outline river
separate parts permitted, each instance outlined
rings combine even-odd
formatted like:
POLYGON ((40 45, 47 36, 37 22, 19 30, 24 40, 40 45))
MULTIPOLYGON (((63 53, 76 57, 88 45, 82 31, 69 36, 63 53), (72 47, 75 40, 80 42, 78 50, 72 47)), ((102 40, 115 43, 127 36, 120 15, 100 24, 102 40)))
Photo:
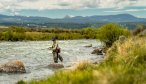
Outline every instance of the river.
MULTIPOLYGON (((52 41, 28 41, 24 42, 0 42, 0 64, 2 64, 12 60, 21 60, 24 64, 26 68, 27 73, 21 74, 12 74, 0 73, 0 84, 15 84, 17 81, 22 80, 28 81, 34 79, 41 79, 53 74, 54 72, 54 70, 48 67, 47 66, 51 63, 53 63, 52 51, 48 50, 48 46, 49 48, 52 44, 52 41)), ((92 61, 92 62, 96 61, 100 61, 103 57, 92 54, 91 53, 94 48, 92 47, 100 47, 101 45, 101 43, 96 40, 60 40, 58 41, 60 48, 61 46, 61 52, 60 54, 64 59, 63 63, 65 67, 66 68, 73 65, 74 64, 84 60, 92 61), (94 46, 89 48, 83 46, 90 45, 88 44, 92 44, 94 46)))

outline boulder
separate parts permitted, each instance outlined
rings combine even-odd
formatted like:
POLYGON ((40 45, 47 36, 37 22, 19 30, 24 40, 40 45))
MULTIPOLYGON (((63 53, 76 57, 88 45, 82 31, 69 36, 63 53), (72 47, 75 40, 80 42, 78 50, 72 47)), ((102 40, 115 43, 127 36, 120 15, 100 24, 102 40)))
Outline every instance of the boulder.
POLYGON ((13 60, 15 61, 11 61, 4 64, 0 65, 0 72, 11 73, 25 73, 26 72, 23 62, 18 60, 13 60))
POLYGON ((50 68, 57 69, 64 68, 64 65, 62 64, 57 63, 53 63, 48 65, 50 68))
POLYGON ((103 50, 98 48, 96 49, 94 49, 91 54, 103 55, 103 50))

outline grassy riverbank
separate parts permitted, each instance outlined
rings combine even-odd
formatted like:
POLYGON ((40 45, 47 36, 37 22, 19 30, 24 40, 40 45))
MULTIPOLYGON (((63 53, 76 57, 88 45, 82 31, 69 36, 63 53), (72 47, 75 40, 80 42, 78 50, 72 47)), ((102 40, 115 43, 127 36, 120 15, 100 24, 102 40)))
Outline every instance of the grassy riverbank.
POLYGON ((104 61, 99 64, 96 65, 85 62, 78 65, 77 66, 76 68, 72 70, 68 70, 60 71, 56 72, 53 76, 47 78, 47 79, 36 81, 38 80, 33 80, 29 82, 27 82, 19 81, 18 84, 145 84, 146 82, 146 51, 146 38, 142 38, 133 37, 128 39, 127 40, 122 42, 123 43, 116 41, 118 42, 114 43, 112 47, 108 49, 106 56, 104 61))

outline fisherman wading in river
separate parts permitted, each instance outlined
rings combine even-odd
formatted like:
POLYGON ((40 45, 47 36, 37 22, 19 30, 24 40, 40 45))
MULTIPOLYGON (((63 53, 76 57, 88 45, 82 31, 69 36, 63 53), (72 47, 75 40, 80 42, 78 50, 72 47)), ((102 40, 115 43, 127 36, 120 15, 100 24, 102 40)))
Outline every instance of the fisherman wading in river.
POLYGON ((56 40, 58 39, 54 38, 52 39, 53 43, 52 47, 50 49, 52 50, 54 63, 58 63, 58 57, 60 61, 63 62, 63 58, 58 54, 61 52, 61 49, 60 49, 58 44, 56 40))

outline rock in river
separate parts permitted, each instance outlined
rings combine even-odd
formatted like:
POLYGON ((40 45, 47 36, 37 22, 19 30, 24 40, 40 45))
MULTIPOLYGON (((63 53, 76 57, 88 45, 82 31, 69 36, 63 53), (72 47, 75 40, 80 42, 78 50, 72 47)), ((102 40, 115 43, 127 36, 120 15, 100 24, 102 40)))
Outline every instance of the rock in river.
POLYGON ((52 63, 48 65, 49 67, 55 69, 64 68, 64 65, 59 63, 52 63))
POLYGON ((1 64, 0 67, 0 72, 11 73, 25 73, 26 72, 23 62, 19 60, 12 60, 14 61, 10 61, 4 64, 1 64))
POLYGON ((91 54, 103 55, 103 50, 101 49, 96 48, 98 49, 94 49, 91 54))

